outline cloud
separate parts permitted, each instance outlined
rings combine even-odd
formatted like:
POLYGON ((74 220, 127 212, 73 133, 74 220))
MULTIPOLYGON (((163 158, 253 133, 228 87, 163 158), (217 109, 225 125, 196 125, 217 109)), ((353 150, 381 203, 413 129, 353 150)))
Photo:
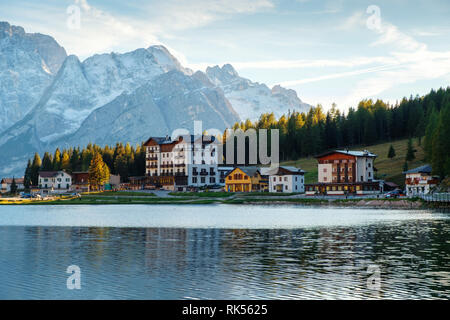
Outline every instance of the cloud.
POLYGON ((307 83, 320 81, 334 79, 347 77, 359 75, 374 73, 386 70, 394 69, 400 67, 395 64, 393 65, 385 65, 369 68, 344 72, 328 74, 326 75, 308 78, 297 80, 281 82, 280 85, 285 86, 293 86, 307 83))
POLYGON ((273 8, 275 6, 268 0, 194 0, 190 1, 178 0, 165 0, 152 5, 151 12, 157 12, 157 15, 153 15, 153 25, 157 26, 166 32, 172 30, 179 30, 204 26, 214 21, 228 18, 236 14, 246 14, 273 8))
MULTIPOLYGON (((369 44, 370 47, 388 48, 386 56, 370 57, 361 57, 349 60, 323 60, 321 65, 320 60, 311 63, 312 66, 339 66, 347 68, 352 68, 366 64, 375 64, 368 68, 339 72, 330 73, 302 79, 281 82, 282 86, 293 87, 314 82, 360 76, 361 80, 356 81, 345 95, 338 99, 341 107, 355 106, 361 99, 378 96, 390 89, 403 84, 408 84, 423 80, 444 79, 450 77, 450 51, 431 51, 426 44, 403 32, 396 26, 382 20, 380 28, 375 31, 378 36, 376 40, 369 44)), ((341 25, 341 29, 350 28, 363 23, 361 14, 355 13, 341 25)))
MULTIPOLYGON (((64 46, 67 52, 85 58, 93 54, 114 51, 123 52, 155 44, 161 44, 162 37, 170 37, 172 32, 204 26, 221 19, 226 19, 239 14, 250 14, 262 10, 271 9, 274 5, 268 0, 194 0, 190 1, 174 0, 135 3, 131 4, 120 4, 128 9, 138 10, 139 14, 115 14, 101 9, 87 0, 75 0, 66 4, 50 5, 36 5, 25 0, 18 0, 18 5, 2 8, 2 16, 9 17, 10 22, 24 26, 27 31, 46 33, 54 37, 60 44, 64 46), (66 10, 69 5, 79 6, 80 12, 80 29, 68 28, 67 21, 70 18, 66 10), (27 10, 20 9, 21 3, 27 10)), ((185 60, 181 54, 169 47, 176 57, 185 60)))
MULTIPOLYGON (((346 59, 310 59, 288 60, 277 60, 255 61, 241 62, 237 61, 233 62, 227 61, 217 64, 222 65, 228 63, 232 65, 237 69, 241 70, 248 69, 294 69, 315 68, 338 67, 347 67, 347 68, 378 63, 388 64, 396 62, 391 58, 379 56, 377 57, 358 57, 346 59)), ((203 70, 212 65, 209 63, 199 63, 197 64, 190 64, 189 67, 196 70, 203 70)))

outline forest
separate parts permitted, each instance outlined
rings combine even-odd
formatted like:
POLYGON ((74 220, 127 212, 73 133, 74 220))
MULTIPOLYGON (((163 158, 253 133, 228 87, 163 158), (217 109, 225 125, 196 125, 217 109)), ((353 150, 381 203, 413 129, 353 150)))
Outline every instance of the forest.
MULTIPOLYGON (((244 131, 250 128, 259 129, 279 129, 280 137, 280 161, 293 160, 303 157, 313 156, 327 150, 337 148, 362 148, 367 145, 407 138, 416 138, 424 147, 427 161, 432 164, 433 173, 443 178, 450 175, 450 87, 432 90, 424 96, 404 98, 392 106, 380 100, 362 100, 356 108, 349 108, 346 113, 341 111, 334 105, 326 113, 320 104, 310 109, 307 113, 291 112, 276 119, 273 113, 262 114, 256 122, 248 120, 234 124, 233 129, 240 129, 244 131)), ((93 157, 97 154, 101 155, 111 174, 119 174, 125 183, 130 176, 142 176, 145 172, 145 149, 142 144, 134 146, 129 144, 118 143, 114 146, 101 146, 90 144, 83 148, 77 147, 62 150, 58 149, 53 153, 45 152, 42 157, 36 153, 33 159, 29 159, 25 175, 25 185, 37 185, 38 172, 49 170, 65 170, 69 172, 88 171, 93 157)))
POLYGON ((339 148, 362 148, 369 145, 407 138, 416 138, 419 144, 423 144, 426 154, 426 161, 432 164, 434 174, 444 177, 450 174, 450 86, 446 89, 432 90, 424 96, 405 98, 393 105, 387 104, 381 100, 362 100, 356 108, 349 108, 347 113, 342 112, 333 105, 330 110, 325 113, 321 105, 311 108, 308 113, 291 112, 277 119, 271 114, 262 114, 258 121, 252 122, 248 120, 238 123, 233 126, 234 131, 239 128, 244 131, 250 128, 259 129, 279 129, 280 141, 280 161, 295 160, 299 158, 313 156, 327 150, 339 148))

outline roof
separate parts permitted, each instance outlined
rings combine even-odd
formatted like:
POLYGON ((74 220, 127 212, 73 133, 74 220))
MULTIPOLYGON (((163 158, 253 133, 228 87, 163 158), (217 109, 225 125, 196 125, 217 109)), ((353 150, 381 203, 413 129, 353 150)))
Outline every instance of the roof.
POLYGON ((277 168, 274 168, 265 174, 272 175, 287 175, 304 174, 305 172, 305 171, 299 168, 291 166, 281 166, 277 168))
POLYGON ((49 178, 57 176, 58 174, 62 172, 62 173, 66 173, 67 174, 65 171, 61 170, 59 171, 39 171, 39 176, 45 178, 49 178))
POLYGON ((358 157, 377 157, 377 155, 368 151, 368 150, 359 151, 341 150, 331 150, 315 156, 315 158, 320 158, 330 154, 337 153, 339 153, 353 156, 358 157))
POLYGON ((404 172, 403 172, 404 174, 417 173, 426 173, 430 174, 432 172, 432 168, 431 165, 427 164, 424 165, 404 172))
POLYGON ((172 142, 169 136, 165 136, 167 137, 151 137, 143 144, 146 145, 151 141, 149 140, 153 140, 158 144, 163 144, 172 143, 172 142))
MULTIPOLYGON (((1 183, 11 184, 13 180, 13 178, 3 178, 1 181, 1 183)), ((14 178, 16 184, 23 184, 24 182, 24 178, 14 178)))
POLYGON ((236 169, 239 169, 249 176, 251 177, 255 175, 258 171, 259 174, 260 172, 258 167, 247 167, 244 166, 240 167, 236 167, 231 171, 227 173, 229 174, 236 169))
POLYGON ((392 187, 399 187, 396 183, 392 182, 384 182, 387 186, 392 187))
POLYGON ((55 177, 58 173, 58 171, 40 171, 39 174, 40 177, 48 178, 51 177, 55 177))
POLYGON ((196 143, 209 144, 215 141, 216 140, 215 136, 209 135, 182 135, 178 137, 177 140, 184 141, 188 143, 196 143))

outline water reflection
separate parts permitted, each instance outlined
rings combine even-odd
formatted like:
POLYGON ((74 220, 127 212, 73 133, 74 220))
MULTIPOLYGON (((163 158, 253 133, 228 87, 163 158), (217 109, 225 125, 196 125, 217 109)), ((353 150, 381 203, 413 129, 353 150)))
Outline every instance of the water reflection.
POLYGON ((35 299, 184 299, 274 299, 321 298, 334 299, 387 298, 449 298, 449 220, 419 220, 390 225, 373 225, 303 229, 207 229, 143 228, 55 227, 0 227, 0 299, 30 298, 35 299), (66 267, 72 264, 80 266, 82 274, 82 290, 66 290, 66 267), (367 267, 371 264, 379 265, 381 272, 381 290, 374 291, 367 288, 367 267))

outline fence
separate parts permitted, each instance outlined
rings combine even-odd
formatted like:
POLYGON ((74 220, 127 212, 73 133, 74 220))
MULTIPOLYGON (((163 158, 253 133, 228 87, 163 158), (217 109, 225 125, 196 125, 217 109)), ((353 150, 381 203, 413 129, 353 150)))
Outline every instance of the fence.
POLYGON ((425 201, 430 202, 439 202, 450 203, 450 193, 433 193, 431 194, 424 194, 418 195, 419 197, 425 201))

